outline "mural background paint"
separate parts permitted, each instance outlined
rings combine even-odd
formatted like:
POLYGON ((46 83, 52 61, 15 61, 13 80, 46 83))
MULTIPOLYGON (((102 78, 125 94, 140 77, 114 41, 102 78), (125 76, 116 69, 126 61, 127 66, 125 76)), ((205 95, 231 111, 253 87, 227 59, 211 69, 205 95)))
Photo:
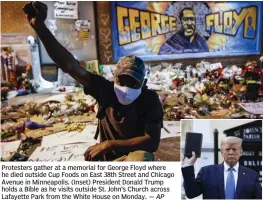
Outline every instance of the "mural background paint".
POLYGON ((243 55, 255 55, 261 53, 262 25, 261 18, 263 17, 262 12, 262 2, 161 2, 112 2, 112 30, 113 42, 114 62, 117 62, 120 57, 132 54, 139 56, 146 61, 163 60, 168 60, 184 58, 219 57, 243 55))

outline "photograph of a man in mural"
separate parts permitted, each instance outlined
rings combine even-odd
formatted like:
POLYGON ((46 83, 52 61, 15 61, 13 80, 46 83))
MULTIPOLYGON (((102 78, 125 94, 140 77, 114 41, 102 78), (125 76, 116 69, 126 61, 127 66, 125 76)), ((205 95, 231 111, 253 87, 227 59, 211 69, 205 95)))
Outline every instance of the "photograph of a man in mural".
POLYGON ((196 30, 196 19, 194 10, 191 8, 185 8, 180 11, 179 17, 181 24, 181 29, 165 41, 161 46, 159 50, 159 55, 163 55, 181 53, 188 53, 186 52, 192 53, 209 52, 208 46, 207 46, 205 38, 200 35, 196 30))

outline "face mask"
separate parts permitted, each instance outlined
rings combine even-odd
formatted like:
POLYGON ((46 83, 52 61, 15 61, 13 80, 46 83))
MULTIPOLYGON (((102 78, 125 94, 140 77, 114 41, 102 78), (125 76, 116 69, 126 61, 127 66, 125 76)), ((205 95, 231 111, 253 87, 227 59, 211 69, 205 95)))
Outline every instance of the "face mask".
POLYGON ((127 87, 121 86, 117 85, 119 84, 114 83, 114 90, 118 99, 118 100, 121 104, 126 105, 130 104, 135 100, 136 100, 141 93, 141 88, 139 89, 135 89, 127 87))

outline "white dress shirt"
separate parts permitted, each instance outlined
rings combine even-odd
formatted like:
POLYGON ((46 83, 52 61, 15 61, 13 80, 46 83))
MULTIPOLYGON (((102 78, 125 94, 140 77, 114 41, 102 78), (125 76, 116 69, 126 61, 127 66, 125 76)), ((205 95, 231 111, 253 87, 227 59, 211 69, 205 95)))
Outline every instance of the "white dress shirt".
MULTIPOLYGON (((229 171, 227 170, 231 167, 225 162, 224 163, 224 185, 225 187, 224 187, 226 191, 226 185, 227 178, 229 171)), ((238 175, 239 163, 238 163, 232 168, 234 168, 233 172, 235 181, 235 190, 237 185, 238 175)))

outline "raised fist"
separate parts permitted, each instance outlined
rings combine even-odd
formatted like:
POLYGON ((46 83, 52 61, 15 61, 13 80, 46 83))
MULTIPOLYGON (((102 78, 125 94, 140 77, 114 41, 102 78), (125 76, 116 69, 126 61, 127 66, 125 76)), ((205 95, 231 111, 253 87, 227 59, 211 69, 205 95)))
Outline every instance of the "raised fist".
POLYGON ((190 158, 184 157, 183 161, 183 165, 194 165, 197 159, 196 156, 195 152, 192 152, 192 157, 190 158))
POLYGON ((44 25, 44 21, 46 20, 48 7, 44 4, 40 2, 34 1, 36 2, 31 2, 25 5, 23 8, 24 11, 27 16, 28 21, 32 27, 34 29, 39 26, 44 25))

